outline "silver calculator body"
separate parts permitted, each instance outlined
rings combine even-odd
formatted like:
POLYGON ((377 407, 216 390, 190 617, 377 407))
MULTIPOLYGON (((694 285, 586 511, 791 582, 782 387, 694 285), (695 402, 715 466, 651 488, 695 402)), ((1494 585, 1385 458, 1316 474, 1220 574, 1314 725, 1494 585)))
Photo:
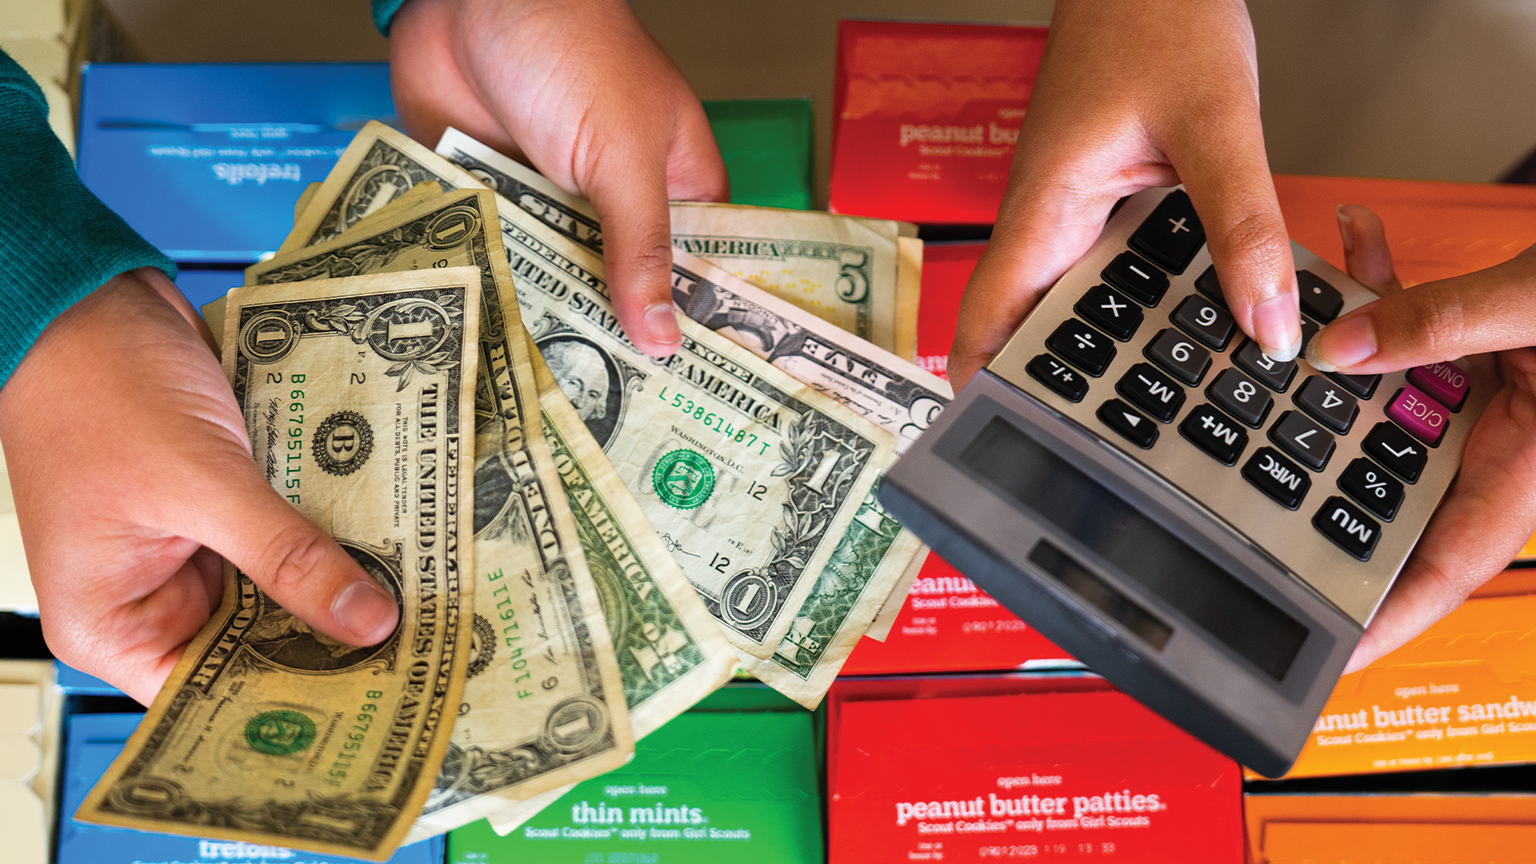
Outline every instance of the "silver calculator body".
MULTIPOLYGON (((879 495, 883 504, 935 550, 1021 618, 1134 697, 1223 752, 1267 776, 1280 776, 1292 765, 1361 635, 1456 474, 1467 437, 1494 388, 1452 363, 1367 378, 1321 375, 1300 358, 1284 365, 1267 360, 1230 320, 1194 209, 1182 189, 1148 189, 1123 201, 1092 250, 1044 296, 1003 349, 888 472, 879 495)), ((1303 302, 1304 340, 1333 318, 1376 299, 1371 291, 1293 242, 1303 302)))

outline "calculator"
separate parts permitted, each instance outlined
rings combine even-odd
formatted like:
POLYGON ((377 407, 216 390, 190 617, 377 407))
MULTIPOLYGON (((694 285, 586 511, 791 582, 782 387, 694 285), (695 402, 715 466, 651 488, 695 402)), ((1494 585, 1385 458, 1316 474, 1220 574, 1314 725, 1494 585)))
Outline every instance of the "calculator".
MULTIPOLYGON (((1002 350, 885 475, 879 500, 927 544, 1030 625, 1128 693, 1209 744, 1266 776, 1279 776, 1292 766, 1359 639, 1458 470, 1466 440, 1495 387, 1451 362, 1372 377, 1318 373, 1303 360, 1274 362, 1238 329, 1225 303, 1199 218, 1182 188, 1146 190, 1124 200, 1091 250, 1043 297, 1002 350)), ((1300 291, 1304 345, 1321 326, 1376 297, 1371 291, 1293 242, 1300 291)))

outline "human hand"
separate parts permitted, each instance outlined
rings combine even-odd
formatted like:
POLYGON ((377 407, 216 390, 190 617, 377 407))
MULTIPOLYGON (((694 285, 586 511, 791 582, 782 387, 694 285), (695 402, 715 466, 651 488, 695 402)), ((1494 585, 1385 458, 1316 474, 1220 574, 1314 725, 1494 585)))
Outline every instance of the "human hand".
POLYGON ((419 140, 435 142, 448 124, 501 151, 526 160, 566 191, 590 198, 603 225, 606 273, 619 323, 637 348, 656 357, 674 353, 681 339, 670 292, 671 242, 668 200, 727 200, 726 172, 702 106, 675 65, 645 31, 624 0, 408 0, 391 24, 391 76, 395 100, 407 132, 419 140))
POLYGON ((1037 83, 1020 133, 1008 187, 990 243, 966 290, 948 371, 958 391, 1003 345, 1037 300, 1096 240, 1116 200, 1146 188, 1184 183, 1204 226, 1213 260, 1236 323, 1274 359, 1293 359, 1300 349, 1299 298, 1288 238, 1268 170, 1260 122, 1253 34, 1241 0, 1058 0, 1037 83))
POLYGON ((1349 275, 1384 297, 1343 316, 1321 330, 1307 348, 1307 360, 1319 370, 1368 375, 1467 357, 1483 381, 1499 388, 1470 435, 1457 478, 1351 657, 1345 673, 1356 671, 1407 642, 1461 604, 1471 591, 1505 568, 1536 529, 1536 348, 1536 294, 1536 246, 1505 263, 1463 276, 1430 282, 1404 290, 1394 272, 1381 220, 1369 209, 1351 204, 1338 210, 1349 275))
POLYGON ((145 705, 150 704, 189 641, 220 604, 223 554, 282 606, 329 636, 357 645, 376 644, 391 633, 399 619, 396 603, 328 536, 292 508, 267 482, 253 461, 243 417, 212 349, 208 330, 163 272, 147 267, 118 276, 50 322, 0 392, 0 433, 46 641, 59 660, 111 683, 145 705))

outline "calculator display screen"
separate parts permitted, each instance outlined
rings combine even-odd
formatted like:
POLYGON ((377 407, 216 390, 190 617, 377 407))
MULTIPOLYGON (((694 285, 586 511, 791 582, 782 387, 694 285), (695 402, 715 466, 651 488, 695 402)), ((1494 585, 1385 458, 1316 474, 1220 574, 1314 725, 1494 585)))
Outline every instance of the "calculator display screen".
POLYGON ((961 453, 958 459, 978 476, 1097 553, 1114 567, 1275 679, 1282 679, 1308 636, 1307 628, 1118 496, 999 417, 993 419, 961 453))

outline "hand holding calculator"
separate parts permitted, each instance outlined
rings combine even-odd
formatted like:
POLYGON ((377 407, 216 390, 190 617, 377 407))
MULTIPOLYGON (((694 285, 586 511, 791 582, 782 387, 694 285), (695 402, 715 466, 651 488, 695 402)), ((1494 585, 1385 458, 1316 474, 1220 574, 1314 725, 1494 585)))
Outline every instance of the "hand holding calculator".
MULTIPOLYGON (((886 477, 881 500, 928 543, 1010 609, 1128 692, 1218 748, 1265 774, 1281 774, 1294 759, 1353 648, 1456 473, 1466 439, 1494 388, 1448 362, 1380 376, 1324 375, 1300 360, 1272 361, 1239 332, 1225 304, 1198 217, 1183 190, 1150 189, 1126 200, 1088 254, 1059 280, 1000 352, 886 477)), ((1373 301, 1376 295, 1293 243, 1301 295, 1303 340, 1344 312, 1373 301)))

